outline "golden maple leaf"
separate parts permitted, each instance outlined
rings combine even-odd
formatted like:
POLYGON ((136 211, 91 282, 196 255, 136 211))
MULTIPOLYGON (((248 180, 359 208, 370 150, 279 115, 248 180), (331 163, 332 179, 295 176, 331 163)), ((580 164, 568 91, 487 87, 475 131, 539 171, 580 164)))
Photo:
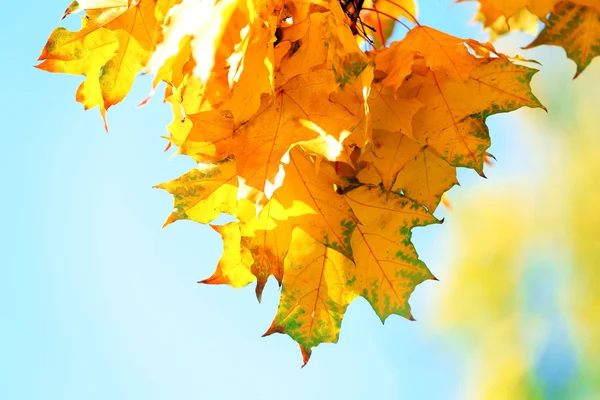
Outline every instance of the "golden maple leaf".
POLYGON ((362 296, 366 298, 382 321, 392 314, 397 314, 412 320, 408 298, 416 286, 425 280, 435 278, 420 259, 410 241, 412 227, 423 226, 438 222, 424 207, 401 195, 383 192, 378 188, 361 187, 351 191, 344 196, 358 218, 359 222, 352 236, 351 241, 357 272, 356 288, 362 296))
POLYGON ((218 164, 201 165, 178 178, 172 181, 155 186, 172 194, 175 200, 174 210, 163 225, 166 226, 180 219, 188 219, 205 224, 212 222, 223 212, 235 216, 237 212, 237 198, 238 180, 234 160, 227 160, 218 164))
POLYGON ((199 281, 199 283, 212 284, 226 284, 236 288, 241 288, 256 280, 256 276, 252 273, 251 268, 253 262, 253 258, 248 248, 241 244, 241 235, 239 223, 235 222, 231 222, 224 225, 211 225, 212 228, 222 236, 224 249, 223 254, 218 263, 215 271, 209 278, 199 281))
POLYGON ((490 144, 490 138, 485 121, 488 116, 498 113, 512 111, 523 106, 534 107, 543 107, 530 91, 529 83, 536 70, 516 64, 501 58, 477 59, 477 65, 470 73, 469 79, 464 82, 456 81, 447 75, 427 69, 423 75, 415 73, 399 88, 399 96, 416 99, 425 105, 415 114, 412 124, 413 135, 417 142, 434 150, 451 165, 475 169, 478 173, 482 174, 484 156, 490 144))
POLYGON ((567 2, 563 2, 556 5, 554 11, 548 19, 548 23, 535 40, 525 48, 530 48, 542 45, 556 45, 564 48, 568 57, 576 63, 576 70, 575 79, 591 63, 593 58, 600 55, 600 4, 596 4, 596 7, 591 6, 579 5, 567 2))
POLYGON ((278 219, 288 219, 294 227, 298 227, 318 241, 325 245, 338 251, 348 257, 352 256, 350 241, 350 237, 356 223, 356 219, 343 197, 336 194, 334 189, 335 185, 341 185, 341 179, 336 173, 333 166, 327 163, 321 163, 318 170, 315 163, 307 153, 296 146, 290 152, 289 162, 284 166, 285 178, 283 185, 274 192, 273 196, 282 206, 280 213, 272 212, 272 217, 278 219))
POLYGON ((478 1, 481 5, 476 19, 481 22, 490 30, 492 40, 498 36, 514 30, 526 31, 534 35, 538 32, 538 18, 546 25, 533 42, 525 48, 530 48, 541 45, 556 45, 564 48, 568 57, 575 61, 577 68, 575 79, 589 65, 593 58, 600 54, 600 3, 596 0, 460 0, 458 1, 478 1))
MULTIPOLYGON (((86 75, 86 81, 78 90, 77 100, 83 103, 86 109, 99 106, 103 119, 107 109, 123 100, 130 89, 136 74, 143 68, 153 52, 161 32, 155 15, 157 2, 153 0, 139 0, 135 3, 130 1, 126 4, 122 1, 111 2, 107 1, 97 1, 83 2, 82 6, 88 5, 92 7, 86 10, 87 17, 82 24, 82 29, 77 32, 71 32, 63 28, 57 28, 50 37, 39 58, 42 62, 38 68, 52 72, 60 72, 86 75)), ((78 9, 74 4, 67 10, 66 15, 78 9)))
POLYGON ((343 316, 347 307, 357 294, 353 287, 356 279, 356 268, 351 260, 335 250, 320 243, 299 228, 294 230, 291 247, 285 262, 285 274, 279 306, 274 321, 264 336, 277 332, 288 334, 299 344, 303 355, 304 365, 308 362, 313 348, 323 342, 337 342, 343 316))

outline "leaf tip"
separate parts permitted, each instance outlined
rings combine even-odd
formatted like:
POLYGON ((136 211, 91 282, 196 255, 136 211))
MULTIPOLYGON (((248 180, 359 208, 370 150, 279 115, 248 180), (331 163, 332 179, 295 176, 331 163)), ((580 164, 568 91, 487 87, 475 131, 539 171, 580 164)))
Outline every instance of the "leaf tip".
POLYGON ((257 299, 258 302, 261 303, 262 297, 262 292, 264 288, 265 284, 265 282, 260 281, 262 280, 257 280, 257 283, 255 291, 257 299))
POLYGON ((137 103, 137 107, 141 107, 144 106, 153 98, 155 91, 156 88, 152 88, 152 89, 145 99, 144 97, 144 99, 138 104, 137 103))
POLYGON ((174 213, 171 213, 167 219, 162 226, 162 230, 163 229, 168 226, 172 224, 173 222, 177 221, 177 218, 174 213))
POLYGON ((308 349, 301 345, 299 345, 302 353, 303 360, 303 364, 300 368, 304 368, 307 364, 310 358, 312 351, 311 349, 308 349))
POLYGON ((213 274, 213 275, 208 278, 199 281, 196 283, 203 284, 211 285, 224 284, 229 284, 230 282, 228 278, 222 274, 221 268, 217 267, 217 269, 213 274))
POLYGON ((275 322, 273 322, 271 326, 268 329, 262 336, 262 337, 266 337, 271 335, 274 333, 283 333, 283 328, 280 327, 275 324, 275 322))

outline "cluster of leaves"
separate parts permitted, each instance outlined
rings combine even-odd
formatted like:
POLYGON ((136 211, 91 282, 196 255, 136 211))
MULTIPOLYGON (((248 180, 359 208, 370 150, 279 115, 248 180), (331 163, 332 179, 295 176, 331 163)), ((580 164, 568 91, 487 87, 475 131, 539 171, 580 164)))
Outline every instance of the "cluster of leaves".
MULTIPOLYGON (((166 83, 165 99, 172 107, 174 115, 167 139, 183 154, 193 158, 199 166, 179 178, 157 186, 174 195, 175 206, 165 225, 184 218, 208 225, 224 212, 236 220, 223 225, 210 225, 223 237, 224 251, 213 276, 201 282, 244 287, 255 280, 258 300, 268 278, 273 275, 282 287, 278 312, 266 334, 286 333, 299 344, 306 364, 315 345, 337 341, 344 311, 353 299, 364 296, 382 321, 394 313, 412 320, 408 298, 418 284, 434 277, 421 260, 411 242, 411 228, 440 222, 433 215, 443 193, 456 184, 456 167, 472 168, 483 176, 483 164, 490 141, 486 117, 522 107, 543 107, 528 88, 535 70, 496 51, 491 44, 454 37, 416 22, 413 0, 348 1, 328 0, 85 0, 72 2, 64 16, 85 10, 81 31, 54 30, 43 51, 38 69, 85 75, 76 97, 87 109, 98 106, 102 114, 125 97, 137 73, 143 70, 155 76, 154 84, 166 83), (400 17, 413 26, 402 40, 385 44, 400 17)), ((496 2, 486 0, 487 10, 496 2)))

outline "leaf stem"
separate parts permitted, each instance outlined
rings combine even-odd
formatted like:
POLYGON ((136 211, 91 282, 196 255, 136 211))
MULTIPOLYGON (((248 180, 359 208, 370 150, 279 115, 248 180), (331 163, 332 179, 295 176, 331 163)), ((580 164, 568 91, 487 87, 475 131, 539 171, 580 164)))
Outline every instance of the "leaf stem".
POLYGON ((373 8, 374 8, 376 12, 378 28, 378 32, 379 38, 383 47, 386 47, 385 39, 384 37, 382 25, 381 21, 380 14, 377 9, 376 4, 377 3, 373 2, 373 8))
POLYGON ((385 0, 387 1, 391 4, 394 5, 399 8, 407 14, 413 21, 413 22, 419 26, 421 26, 421 25, 418 21, 415 16, 404 7, 392 0, 385 0))
POLYGON ((378 10, 374 8, 362 8, 362 10, 371 11, 372 11, 385 16, 399 23, 403 26, 408 30, 410 31, 411 29, 410 27, 401 21, 389 14, 378 10))

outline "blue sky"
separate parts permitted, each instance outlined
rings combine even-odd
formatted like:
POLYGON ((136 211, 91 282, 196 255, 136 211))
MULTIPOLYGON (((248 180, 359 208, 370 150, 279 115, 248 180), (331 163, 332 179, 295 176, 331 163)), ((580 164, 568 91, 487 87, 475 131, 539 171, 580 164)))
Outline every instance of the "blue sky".
MULTIPOLYGON (((34 69, 35 61, 67 3, 35 0, 27 3, 9 2, 4 7, 2 62, 0 66, 3 94, 0 98, 4 153, 0 159, 2 179, 0 277, 0 399, 153 399, 306 398, 383 399, 410 398, 461 398, 465 355, 450 346, 446 337, 432 329, 438 289, 450 273, 443 263, 451 254, 451 222, 414 232, 418 252, 441 282, 427 282, 418 287, 411 301, 417 323, 392 316, 383 327, 364 299, 349 306, 338 345, 322 345, 315 349, 310 363, 302 370, 298 346, 284 334, 261 338, 275 314, 279 294, 275 282, 269 282, 260 305, 255 301, 253 285, 238 291, 228 287, 198 285, 195 281, 210 276, 221 252, 220 238, 210 228, 186 221, 160 229, 172 206, 171 196, 151 186, 176 177, 193 167, 191 160, 163 153, 165 126, 170 122, 170 110, 156 98, 143 108, 134 107, 149 93, 150 80, 140 78, 128 98, 108 112, 110 132, 106 133, 97 110, 85 112, 73 96, 81 78, 65 75, 53 75, 34 69)), ((450 5, 451 1, 421 1, 420 22, 459 36, 482 38, 480 26, 469 24, 476 7, 472 4, 450 5)), ((502 156, 518 134, 516 114, 491 120, 494 154, 502 156)), ((515 171, 506 158, 505 167, 498 166, 486 181, 469 174, 462 178, 463 186, 492 184, 489 180, 515 171)))

